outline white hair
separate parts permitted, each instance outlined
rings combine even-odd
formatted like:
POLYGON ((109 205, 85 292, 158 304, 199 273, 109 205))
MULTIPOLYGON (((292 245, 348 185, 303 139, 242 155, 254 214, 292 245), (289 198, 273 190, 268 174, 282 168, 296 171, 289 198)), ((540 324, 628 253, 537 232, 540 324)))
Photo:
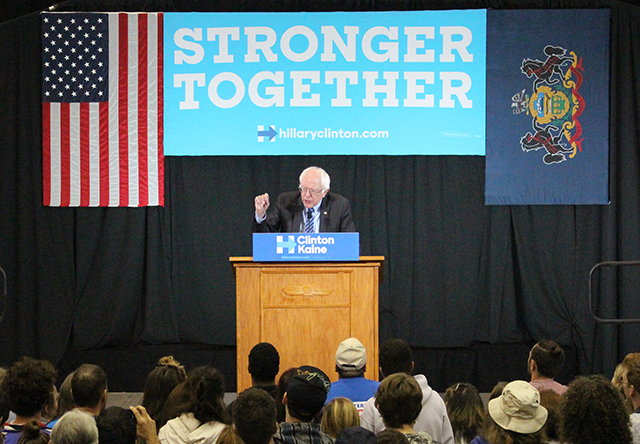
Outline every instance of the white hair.
POLYGON ((311 166, 302 171, 299 177, 299 181, 302 182, 303 177, 308 173, 312 171, 319 173, 321 178, 321 182, 323 190, 328 190, 330 187, 330 176, 325 170, 320 167, 315 166, 311 166))
POLYGON ((95 419, 89 414, 78 409, 74 409, 64 414, 54 426, 51 432, 51 444, 98 444, 98 430, 95 419))

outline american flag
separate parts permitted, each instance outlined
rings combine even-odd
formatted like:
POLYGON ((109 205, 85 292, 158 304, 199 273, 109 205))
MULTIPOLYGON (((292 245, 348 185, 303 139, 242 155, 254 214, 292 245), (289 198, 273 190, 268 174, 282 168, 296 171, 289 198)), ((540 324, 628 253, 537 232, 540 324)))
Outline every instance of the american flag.
POLYGON ((43 177, 44 205, 65 207, 92 206, 164 206, 164 194, 162 44, 163 37, 162 14, 142 13, 42 13, 43 109, 43 177))

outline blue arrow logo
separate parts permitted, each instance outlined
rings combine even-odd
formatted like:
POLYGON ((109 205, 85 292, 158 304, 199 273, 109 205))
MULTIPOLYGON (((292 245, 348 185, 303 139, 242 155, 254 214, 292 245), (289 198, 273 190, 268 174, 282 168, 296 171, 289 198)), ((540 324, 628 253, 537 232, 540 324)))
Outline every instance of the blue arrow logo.
POLYGON ((268 140, 271 141, 274 139, 277 134, 276 129, 275 131, 275 126, 271 125, 270 124, 268 130, 264 130, 262 125, 258 125, 258 137, 268 137, 268 140))
POLYGON ((283 236, 277 236, 276 239, 277 254, 283 254, 283 249, 288 247, 288 253, 290 254, 294 253, 297 244, 294 239, 294 236, 287 236, 288 240, 284 242, 283 236))

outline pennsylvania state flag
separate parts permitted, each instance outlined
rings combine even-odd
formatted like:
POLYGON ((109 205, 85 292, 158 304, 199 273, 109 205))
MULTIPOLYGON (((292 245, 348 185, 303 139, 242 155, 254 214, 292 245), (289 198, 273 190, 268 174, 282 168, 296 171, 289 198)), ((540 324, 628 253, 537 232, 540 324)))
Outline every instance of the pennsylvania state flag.
POLYGON ((485 204, 490 205, 573 204, 609 204, 609 9, 597 10, 512 10, 488 11, 487 52, 487 128, 485 204))

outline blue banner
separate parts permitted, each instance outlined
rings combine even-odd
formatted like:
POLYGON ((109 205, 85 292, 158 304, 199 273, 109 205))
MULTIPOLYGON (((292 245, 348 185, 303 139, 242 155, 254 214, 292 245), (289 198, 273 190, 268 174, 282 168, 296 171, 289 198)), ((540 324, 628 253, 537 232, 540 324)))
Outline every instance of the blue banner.
POLYGON ((609 9, 596 10, 551 10, 489 11, 487 43, 487 142, 485 203, 491 205, 566 204, 609 204, 609 9))
POLYGON ((253 260, 259 262, 272 261, 359 261, 359 233, 253 233, 253 260))
POLYGON ((164 15, 164 155, 300 155, 311 154, 358 155, 485 154, 485 106, 486 10, 447 11, 295 13, 168 13, 164 15))

